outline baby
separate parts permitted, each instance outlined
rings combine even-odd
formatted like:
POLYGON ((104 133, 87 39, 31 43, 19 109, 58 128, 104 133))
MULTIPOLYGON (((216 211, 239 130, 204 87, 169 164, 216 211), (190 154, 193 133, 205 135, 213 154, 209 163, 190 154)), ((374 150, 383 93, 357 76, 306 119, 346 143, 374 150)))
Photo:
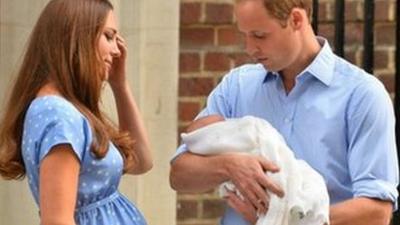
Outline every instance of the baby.
MULTIPOLYGON (((211 115, 196 120, 188 126, 187 133, 181 133, 182 140, 187 146, 190 152, 203 155, 212 155, 237 152, 260 155, 273 162, 280 167, 280 172, 276 173, 268 173, 268 176, 284 189, 285 195, 283 199, 271 194, 270 205, 267 214, 260 216, 256 225, 314 225, 329 224, 329 197, 325 183, 321 175, 313 169, 304 161, 295 159, 293 153, 286 144, 282 136, 266 121, 262 119, 250 116, 225 120, 224 118, 218 115, 211 115)), ((235 192, 241 196, 231 182, 226 182, 220 185, 220 194, 225 197, 227 189, 235 192)))
POLYGON ((225 118, 219 115, 215 114, 213 115, 206 116, 195 120, 187 127, 186 132, 189 133, 193 131, 201 128, 214 123, 218 122, 225 121, 225 118))

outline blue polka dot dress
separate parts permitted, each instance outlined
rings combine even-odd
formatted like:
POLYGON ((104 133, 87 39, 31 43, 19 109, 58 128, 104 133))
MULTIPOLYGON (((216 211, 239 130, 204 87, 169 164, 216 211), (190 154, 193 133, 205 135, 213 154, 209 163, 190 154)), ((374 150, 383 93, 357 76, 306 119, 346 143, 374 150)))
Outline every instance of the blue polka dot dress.
POLYGON ((110 144, 108 152, 104 158, 100 159, 96 159, 89 149, 93 139, 93 134, 88 120, 69 102, 62 97, 54 96, 43 96, 33 100, 28 109, 25 117, 22 142, 22 153, 29 185, 36 202, 39 206, 39 171, 40 163, 53 147, 59 144, 69 144, 80 161, 81 166, 79 176, 77 199, 75 211, 75 220, 77 224, 82 225, 145 225, 146 223, 143 216, 133 204, 118 192, 118 187, 122 174, 123 164, 123 160, 121 155, 114 145, 110 144))

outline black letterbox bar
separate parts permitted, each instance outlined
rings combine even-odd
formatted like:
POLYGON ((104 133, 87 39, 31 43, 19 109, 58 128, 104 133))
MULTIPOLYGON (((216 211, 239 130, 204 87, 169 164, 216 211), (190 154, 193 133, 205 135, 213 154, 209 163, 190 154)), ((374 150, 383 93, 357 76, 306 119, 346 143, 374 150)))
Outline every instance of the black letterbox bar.
MULTIPOLYGON (((399 17, 400 9, 400 0, 397 0, 396 14, 396 51, 395 64, 396 62, 395 70, 396 68, 395 75, 395 90, 394 105, 396 116, 396 135, 397 149, 398 159, 400 163, 400 153, 399 149, 400 145, 400 15, 399 17)), ((397 210, 393 215, 392 222, 391 224, 400 224, 400 210, 397 210)), ((400 198, 398 198, 398 205, 400 205, 400 198)), ((400 184, 397 189, 400 193, 400 184)))

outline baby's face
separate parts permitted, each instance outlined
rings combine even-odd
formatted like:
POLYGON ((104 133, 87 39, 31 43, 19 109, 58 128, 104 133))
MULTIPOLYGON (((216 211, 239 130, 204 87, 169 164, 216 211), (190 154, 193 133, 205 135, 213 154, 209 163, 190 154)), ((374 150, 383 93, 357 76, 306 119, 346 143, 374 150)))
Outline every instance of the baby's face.
POLYGON ((225 120, 224 117, 223 117, 219 115, 212 115, 208 116, 202 117, 192 122, 188 127, 186 131, 188 133, 206 126, 217 122, 223 121, 225 120))

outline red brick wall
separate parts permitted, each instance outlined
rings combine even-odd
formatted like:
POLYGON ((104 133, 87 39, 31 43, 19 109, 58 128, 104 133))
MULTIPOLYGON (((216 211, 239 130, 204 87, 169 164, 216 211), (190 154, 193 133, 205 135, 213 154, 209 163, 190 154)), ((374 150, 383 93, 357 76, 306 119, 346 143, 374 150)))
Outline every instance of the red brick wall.
MULTIPOLYGON (((236 32, 233 13, 233 0, 181 0, 180 23, 180 59, 179 66, 180 70, 179 85, 179 132, 183 130, 187 125, 204 106, 206 97, 221 78, 230 69, 236 66, 250 61, 243 50, 243 46, 236 32)), ((375 27, 375 75, 381 79, 390 92, 394 91, 395 49, 395 0, 376 0, 375 27)), ((179 225, 216 225, 223 210, 223 201, 213 192, 199 195, 178 194, 177 220, 179 225)), ((363 17, 363 0, 346 0, 345 55, 346 59, 358 65, 362 65, 363 17)), ((319 15, 319 34, 326 37, 333 46, 333 32, 334 0, 320 0, 319 15)))

